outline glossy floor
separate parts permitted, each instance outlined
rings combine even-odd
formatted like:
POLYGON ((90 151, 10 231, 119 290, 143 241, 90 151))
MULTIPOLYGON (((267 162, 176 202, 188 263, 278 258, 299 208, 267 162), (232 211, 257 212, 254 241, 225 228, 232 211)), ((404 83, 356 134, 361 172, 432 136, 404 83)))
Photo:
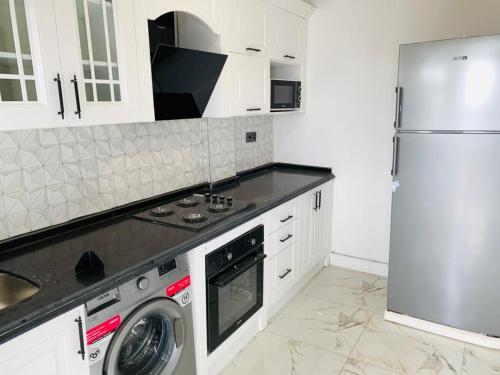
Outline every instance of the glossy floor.
POLYGON ((221 375, 335 375, 380 375, 413 374, 445 375, 449 374, 478 375, 500 375, 500 351, 481 348, 388 322, 382 318, 385 307, 387 279, 376 276, 329 266, 322 271, 272 320, 264 331, 258 334, 224 371, 221 375))

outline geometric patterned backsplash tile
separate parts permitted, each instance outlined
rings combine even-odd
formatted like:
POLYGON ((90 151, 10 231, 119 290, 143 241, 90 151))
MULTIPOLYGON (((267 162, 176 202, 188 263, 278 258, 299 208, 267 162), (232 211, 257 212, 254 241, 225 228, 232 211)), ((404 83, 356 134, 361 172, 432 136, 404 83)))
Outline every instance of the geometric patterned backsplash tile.
POLYGON ((249 118, 175 120, 145 123, 0 132, 0 239, 6 238, 59 223, 174 190, 207 181, 214 181, 233 176, 236 172, 271 162, 273 158, 272 143, 272 116, 258 116, 249 118), (257 142, 245 145, 241 143, 245 131, 258 131, 257 142))

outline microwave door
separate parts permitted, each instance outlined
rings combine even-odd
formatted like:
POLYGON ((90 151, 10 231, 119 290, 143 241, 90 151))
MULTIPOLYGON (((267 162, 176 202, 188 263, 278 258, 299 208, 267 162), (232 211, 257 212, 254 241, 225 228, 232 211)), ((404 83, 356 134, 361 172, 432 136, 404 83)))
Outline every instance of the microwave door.
POLYGON ((285 110, 294 109, 296 100, 295 95, 295 82, 289 81, 273 81, 271 87, 271 108, 275 110, 285 110))

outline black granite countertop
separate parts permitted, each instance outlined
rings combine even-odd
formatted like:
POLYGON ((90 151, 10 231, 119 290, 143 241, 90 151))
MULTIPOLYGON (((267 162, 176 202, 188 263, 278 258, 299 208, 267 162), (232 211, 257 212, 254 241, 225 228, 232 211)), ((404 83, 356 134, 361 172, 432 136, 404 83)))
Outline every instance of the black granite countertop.
MULTIPOLYGON (((182 253, 186 252, 271 209, 333 178, 330 170, 319 168, 281 164, 272 164, 265 168, 242 174, 237 181, 219 185, 216 192, 231 195, 236 199, 254 203, 251 209, 238 213, 215 225, 198 232, 150 223, 130 217, 135 212, 157 204, 157 200, 153 199, 80 221, 48 231, 43 231, 0 243, 0 270, 27 278, 40 286, 40 292, 14 306, 0 310, 0 344, 81 304, 111 288, 129 280, 182 253), (105 276, 98 281, 77 280, 74 268, 83 252, 93 250, 105 264, 105 276)), ((190 190, 182 191, 186 196, 203 187, 198 186, 190 190)), ((165 195, 161 199, 174 199, 174 196, 165 195)))

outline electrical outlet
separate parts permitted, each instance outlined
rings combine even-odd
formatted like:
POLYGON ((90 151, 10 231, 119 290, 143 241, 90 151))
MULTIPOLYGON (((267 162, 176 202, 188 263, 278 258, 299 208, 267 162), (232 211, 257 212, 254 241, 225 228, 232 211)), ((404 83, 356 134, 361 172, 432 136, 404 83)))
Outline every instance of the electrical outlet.
POLYGON ((257 134, 256 132, 247 132, 246 135, 246 143, 256 142, 256 138, 257 134))

